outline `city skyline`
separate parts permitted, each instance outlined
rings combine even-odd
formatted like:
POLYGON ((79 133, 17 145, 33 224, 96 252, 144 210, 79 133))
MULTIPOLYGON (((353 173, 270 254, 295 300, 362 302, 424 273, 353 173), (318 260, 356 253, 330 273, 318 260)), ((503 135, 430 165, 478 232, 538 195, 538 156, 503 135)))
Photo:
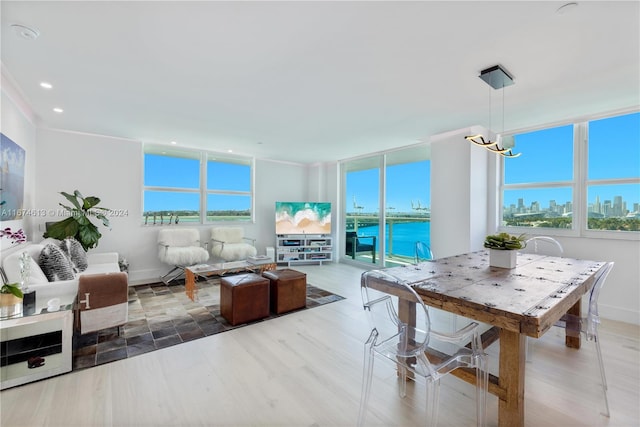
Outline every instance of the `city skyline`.
MULTIPOLYGON (((628 203, 622 196, 618 195, 610 199, 601 200, 599 195, 597 195, 594 202, 587 204, 587 211, 590 216, 594 216, 609 217, 624 217, 633 214, 640 216, 640 202, 628 203)), ((549 212, 555 214, 562 216, 569 216, 573 211, 573 202, 558 203, 555 199, 548 200, 548 204, 544 207, 537 201, 530 202, 527 207, 524 198, 519 198, 517 204, 503 205, 503 213, 511 215, 549 212)))

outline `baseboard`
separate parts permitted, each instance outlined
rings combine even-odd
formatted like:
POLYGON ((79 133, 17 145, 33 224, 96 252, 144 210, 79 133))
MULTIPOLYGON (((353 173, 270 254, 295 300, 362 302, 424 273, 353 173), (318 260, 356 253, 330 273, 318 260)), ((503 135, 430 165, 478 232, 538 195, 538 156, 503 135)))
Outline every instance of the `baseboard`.
MULTIPOLYGON (((600 301, 599 306, 599 313, 600 317, 611 320, 613 320, 640 326, 640 312, 604 304, 603 305, 600 301)), ((587 314, 586 313, 583 308, 583 313, 587 314)))
POLYGON ((134 286, 147 284, 160 282, 161 281, 160 277, 167 271, 159 271, 155 269, 148 269, 146 270, 129 270, 128 274, 129 276, 129 286, 134 286))

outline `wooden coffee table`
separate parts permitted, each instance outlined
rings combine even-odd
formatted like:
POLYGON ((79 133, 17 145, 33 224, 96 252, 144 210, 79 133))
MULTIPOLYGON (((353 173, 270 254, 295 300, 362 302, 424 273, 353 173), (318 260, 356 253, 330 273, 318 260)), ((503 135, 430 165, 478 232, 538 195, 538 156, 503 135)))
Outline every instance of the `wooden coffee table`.
POLYGON ((187 296, 194 302, 197 297, 196 277, 207 278, 213 276, 222 276, 230 274, 249 272, 260 274, 265 271, 271 271, 276 270, 277 266, 275 262, 269 260, 265 262, 252 263, 247 261, 241 261, 221 263, 205 264, 199 264, 185 268, 185 291, 187 296))

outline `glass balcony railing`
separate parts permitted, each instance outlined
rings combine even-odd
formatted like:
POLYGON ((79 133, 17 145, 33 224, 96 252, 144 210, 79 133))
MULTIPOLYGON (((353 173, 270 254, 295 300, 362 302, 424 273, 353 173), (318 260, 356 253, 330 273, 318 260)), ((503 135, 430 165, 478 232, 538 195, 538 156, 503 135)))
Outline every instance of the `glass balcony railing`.
MULTIPOLYGON (((421 241, 430 246, 430 214, 400 214, 387 216, 385 224, 385 252, 384 257, 386 266, 409 264, 413 263, 415 258, 415 248, 416 242, 421 241)), ((347 256, 363 262, 374 263, 379 260, 380 239, 379 234, 379 217, 376 213, 368 214, 346 214, 346 233, 356 233, 358 237, 367 237, 358 240, 364 244, 372 245, 372 237, 375 237, 375 253, 367 248, 366 250, 357 250, 355 254, 351 251, 351 247, 347 242, 347 256)))

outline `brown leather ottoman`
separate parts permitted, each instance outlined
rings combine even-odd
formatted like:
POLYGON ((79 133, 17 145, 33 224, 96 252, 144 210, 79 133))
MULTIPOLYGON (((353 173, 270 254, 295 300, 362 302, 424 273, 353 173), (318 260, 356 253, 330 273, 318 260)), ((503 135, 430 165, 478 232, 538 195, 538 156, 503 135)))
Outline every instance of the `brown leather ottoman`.
POLYGON ((263 273, 263 277, 268 278, 270 282, 270 293, 271 311, 278 314, 306 307, 306 274, 292 269, 283 269, 279 270, 269 271, 263 273))
POLYGON ((220 296, 220 305, 221 315, 232 325, 236 325, 264 318, 270 315, 269 306, 269 280, 259 275, 252 273, 224 277, 221 279, 220 296))

